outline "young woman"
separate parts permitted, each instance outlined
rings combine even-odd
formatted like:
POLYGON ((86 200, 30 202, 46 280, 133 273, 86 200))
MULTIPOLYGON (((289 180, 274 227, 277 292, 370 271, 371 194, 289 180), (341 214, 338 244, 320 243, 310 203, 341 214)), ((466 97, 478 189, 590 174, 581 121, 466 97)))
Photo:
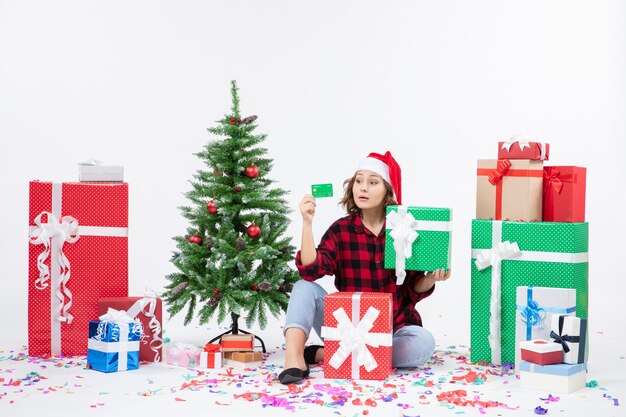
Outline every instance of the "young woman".
POLYGON ((286 345, 285 370, 278 376, 282 384, 299 383, 310 374, 308 364, 314 364, 323 359, 323 347, 316 345, 304 347, 312 328, 319 336, 323 323, 325 290, 315 280, 325 275, 335 275, 335 285, 339 291, 387 292, 393 294, 393 316, 394 326, 392 363, 394 367, 415 367, 427 361, 434 351, 435 341, 431 333, 422 327, 421 317, 415 309, 416 303, 432 294, 435 282, 448 280, 451 271, 439 270, 427 273, 420 271, 408 271, 403 285, 396 285, 395 269, 383 269, 384 258, 386 205, 401 204, 401 178, 400 167, 390 153, 382 155, 373 153, 359 162, 355 174, 344 182, 345 193, 340 203, 346 208, 347 216, 339 219, 330 226, 316 248, 312 231, 312 226, 316 204, 313 195, 305 195, 299 205, 303 220, 301 249, 296 256, 296 264, 302 279, 294 285, 289 302, 284 329, 286 345))

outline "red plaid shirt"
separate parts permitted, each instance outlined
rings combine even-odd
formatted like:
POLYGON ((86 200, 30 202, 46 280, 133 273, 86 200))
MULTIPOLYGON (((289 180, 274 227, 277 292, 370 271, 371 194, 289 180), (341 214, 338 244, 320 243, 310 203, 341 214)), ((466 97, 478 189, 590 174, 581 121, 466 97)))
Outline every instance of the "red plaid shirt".
POLYGON ((307 266, 302 265, 300 250, 296 255, 296 266, 302 278, 308 281, 313 281, 325 275, 335 275, 335 287, 342 292, 362 291, 367 292, 385 292, 393 294, 393 310, 394 332, 405 325, 417 325, 422 326, 422 320, 415 308, 416 303, 432 294, 434 286, 426 292, 421 294, 414 291, 414 286, 425 274, 421 271, 406 271, 407 275, 402 285, 396 285, 395 269, 384 269, 384 251, 386 234, 384 230, 377 236, 363 226, 362 219, 358 216, 341 218, 332 224, 323 236, 317 249, 317 261, 307 266))

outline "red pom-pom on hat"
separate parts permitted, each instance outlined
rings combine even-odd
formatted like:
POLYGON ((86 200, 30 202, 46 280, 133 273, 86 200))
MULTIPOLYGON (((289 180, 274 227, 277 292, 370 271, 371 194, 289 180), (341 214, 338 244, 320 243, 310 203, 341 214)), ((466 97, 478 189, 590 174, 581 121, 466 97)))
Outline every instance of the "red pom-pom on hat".
POLYGON ((378 174, 392 186, 397 201, 400 206, 402 204, 401 181, 401 168, 389 151, 382 155, 378 153, 370 153, 367 158, 360 161, 356 170, 368 170, 378 174))

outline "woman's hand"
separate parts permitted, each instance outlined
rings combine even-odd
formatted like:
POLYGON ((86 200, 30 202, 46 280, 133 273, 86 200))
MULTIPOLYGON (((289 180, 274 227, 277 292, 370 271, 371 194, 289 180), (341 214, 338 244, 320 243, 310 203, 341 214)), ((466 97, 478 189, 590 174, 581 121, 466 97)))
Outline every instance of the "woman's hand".
POLYGON ((299 205, 299 208, 304 222, 312 223, 315 214, 316 202, 314 197, 310 194, 306 194, 302 199, 299 205))
POLYGON ((449 268, 446 272, 445 269, 437 269, 439 270, 432 271, 426 274, 425 278, 426 278, 433 282, 434 283, 440 281, 445 281, 449 278, 451 274, 451 270, 449 268))

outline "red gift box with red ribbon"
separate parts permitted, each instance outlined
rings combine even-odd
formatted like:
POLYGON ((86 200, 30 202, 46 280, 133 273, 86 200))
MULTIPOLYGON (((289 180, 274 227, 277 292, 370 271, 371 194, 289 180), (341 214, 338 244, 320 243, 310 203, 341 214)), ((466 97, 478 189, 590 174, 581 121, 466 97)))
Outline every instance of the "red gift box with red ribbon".
POLYGON ((382 380, 390 376, 392 365, 392 339, 393 331, 392 308, 392 298, 390 293, 336 292, 326 296, 324 302, 324 325, 322 329, 322 337, 324 341, 324 378, 347 379, 382 380))
POLYGON ((586 168, 575 166, 550 166, 544 168, 543 203, 543 221, 548 222, 585 222, 586 180, 586 168))
POLYGON ((156 293, 149 296, 141 297, 111 297, 98 300, 98 316, 106 314, 109 308, 113 308, 116 310, 124 310, 132 318, 141 320, 142 326, 142 333, 140 341, 139 357, 140 361, 153 362, 162 362, 162 300, 156 297, 156 293))
POLYGON ((504 141, 498 142, 498 159, 543 160, 549 160, 549 155, 550 145, 549 143, 529 141, 519 140, 510 140, 508 141, 504 141))
POLYGON ((478 160, 477 177, 476 212, 477 219, 537 222, 542 220, 543 168, 543 161, 527 160, 502 160, 478 160))
POLYGON ((104 296, 128 296, 128 183, 59 183, 32 181, 30 185, 29 208, 30 241, 29 248, 28 317, 28 353, 32 356, 87 355, 89 321, 98 319, 98 300, 104 296))

